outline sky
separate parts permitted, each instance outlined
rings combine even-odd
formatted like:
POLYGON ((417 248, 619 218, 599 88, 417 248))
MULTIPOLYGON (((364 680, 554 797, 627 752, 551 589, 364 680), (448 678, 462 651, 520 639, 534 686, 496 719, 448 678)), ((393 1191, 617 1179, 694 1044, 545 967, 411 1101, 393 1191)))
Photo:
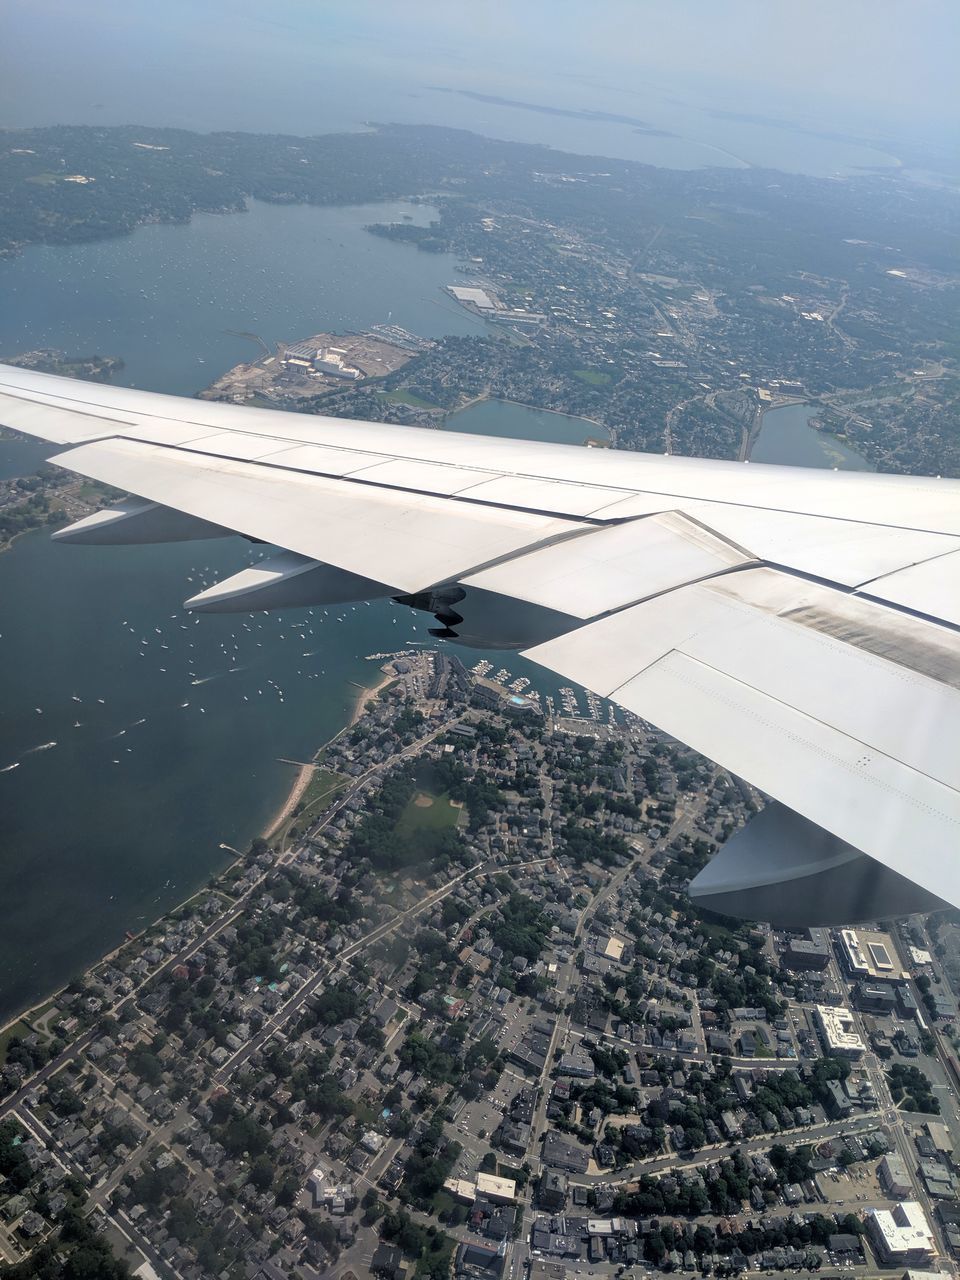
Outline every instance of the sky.
POLYGON ((932 117, 947 113, 960 118, 957 67, 960 50, 960 6, 953 0, 662 0, 530 0, 459 4, 410 1, 392 8, 370 0, 353 0, 333 24, 345 38, 370 39, 376 32, 395 53, 424 44, 427 57, 444 53, 468 71, 478 61, 488 67, 548 61, 569 72, 643 73, 703 78, 707 84, 771 99, 785 92, 814 100, 824 92, 833 100, 932 117))
POLYGON ((198 128, 290 128, 301 102, 306 132, 320 119, 353 119, 368 101, 372 119, 397 104, 394 118, 416 119, 415 100, 440 85, 637 113, 645 118, 654 95, 681 108, 746 112, 874 137, 927 136, 948 147, 956 144, 960 123, 956 70, 960 45, 960 4, 955 0, 456 0, 349 0, 286 0, 282 6, 242 0, 6 0, 0 43, 0 124, 125 122, 182 124, 198 128))

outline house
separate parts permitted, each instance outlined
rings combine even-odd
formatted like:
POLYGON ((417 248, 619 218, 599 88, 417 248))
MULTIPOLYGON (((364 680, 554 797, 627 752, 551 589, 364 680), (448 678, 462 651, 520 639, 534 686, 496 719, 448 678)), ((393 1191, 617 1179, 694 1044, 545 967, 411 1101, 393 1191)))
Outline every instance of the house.
POLYGON ((400 1249, 395 1246, 387 1244, 381 1241, 373 1254, 370 1264, 371 1271, 374 1275, 382 1277, 386 1280, 402 1280, 404 1273, 402 1254, 400 1249))

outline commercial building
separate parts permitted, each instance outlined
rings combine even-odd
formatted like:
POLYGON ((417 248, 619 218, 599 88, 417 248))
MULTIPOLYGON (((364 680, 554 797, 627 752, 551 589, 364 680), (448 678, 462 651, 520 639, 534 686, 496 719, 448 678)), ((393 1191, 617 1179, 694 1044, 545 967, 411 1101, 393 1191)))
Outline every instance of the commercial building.
POLYGON ((480 311, 494 311, 500 308, 497 302, 487 291, 479 288, 450 285, 446 287, 449 293, 459 302, 475 308, 480 311))
POLYGON ((620 939, 612 935, 606 940, 603 950, 603 956, 616 962, 620 962, 623 956, 626 944, 620 939))
POLYGON ((954 1154, 954 1146, 947 1128, 943 1123, 935 1121, 927 1121, 923 1127, 927 1135, 933 1144, 937 1152, 952 1159, 954 1154))
POLYGON ((362 371, 348 363, 347 354, 344 349, 330 347, 320 349, 313 361, 313 367, 317 372, 339 377, 350 380, 357 380, 362 377, 362 371))
POLYGON ((566 1205, 568 1190, 568 1181, 565 1175, 555 1170, 544 1169, 541 1173, 537 1186, 536 1201, 538 1206, 552 1212, 562 1212, 566 1205))
POLYGON ((831 954, 828 936, 824 929, 808 929, 803 936, 790 939, 781 956, 781 966, 796 972, 822 971, 828 966, 831 954))
POLYGON ((828 1054, 856 1060, 860 1058, 865 1050, 864 1042, 856 1030, 856 1025, 851 1011, 843 1007, 830 1007, 819 1005, 814 1010, 815 1021, 825 1050, 828 1054))
POLYGON ((885 983, 870 982, 862 981, 856 986, 854 995, 857 1007, 865 1011, 882 1015, 888 1015, 895 1012, 897 1003, 896 990, 893 986, 885 983))
POLYGON ((925 1261, 936 1251, 932 1230, 920 1205, 915 1201, 903 1201, 894 1206, 892 1210, 869 1209, 865 1215, 865 1223, 868 1235, 879 1259, 885 1263, 907 1264, 925 1261))
POLYGON ((493 1203, 509 1204, 514 1202, 516 1198, 516 1184, 514 1180, 500 1177, 485 1173, 478 1173, 476 1179, 476 1192, 493 1203))
POLYGON ((876 931, 841 929, 838 936, 838 947, 841 959, 848 973, 852 977, 873 982, 901 982, 904 975, 896 956, 895 948, 888 934, 876 931))
POLYGON ((449 1178, 444 1183, 444 1189, 463 1203, 472 1203, 480 1196, 492 1204, 513 1204, 516 1198, 516 1181, 484 1173, 478 1173, 475 1179, 449 1178))
POLYGON ((895 1153, 889 1153, 883 1157, 878 1167, 878 1174, 881 1185, 886 1194, 893 1199, 901 1199, 910 1194, 911 1186, 909 1174, 904 1161, 900 1155, 895 1153))

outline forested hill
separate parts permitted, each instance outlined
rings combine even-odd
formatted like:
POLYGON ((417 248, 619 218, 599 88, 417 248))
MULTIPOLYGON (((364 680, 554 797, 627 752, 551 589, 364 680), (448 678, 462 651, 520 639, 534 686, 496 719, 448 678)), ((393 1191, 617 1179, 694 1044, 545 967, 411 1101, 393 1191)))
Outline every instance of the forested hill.
MULTIPOLYGON (((127 233, 146 221, 186 222, 194 211, 240 211, 249 197, 284 203, 351 204, 444 192, 479 198, 527 199, 540 206, 547 191, 567 215, 591 220, 622 236, 641 223, 666 220, 676 231, 694 207, 721 205, 741 215, 775 213, 779 236, 805 245, 815 241, 821 257, 827 244, 851 233, 886 243, 894 226, 902 249, 934 268, 949 269, 955 265, 954 209, 944 195, 929 193, 920 208, 910 191, 893 186, 887 177, 870 175, 843 182, 758 170, 668 170, 629 161, 569 154, 538 145, 499 141, 465 131, 431 126, 379 125, 365 132, 308 137, 239 133, 204 133, 136 126, 68 126, 0 131, 0 256, 35 243, 71 243, 127 233)), ((725 219, 709 216, 714 232, 723 230, 725 219)))
MULTIPOLYGON (((362 133, 324 135, 310 138, 236 133, 199 134, 180 130, 130 126, 105 128, 64 126, 0 133, 0 254, 9 254, 33 243, 69 243, 128 233, 138 225, 153 221, 184 222, 196 211, 240 211, 249 197, 284 203, 355 204, 413 195, 474 182, 480 174, 528 172, 534 159, 544 169, 561 170, 570 158, 541 147, 502 143, 465 132, 427 127, 385 126, 362 133)), ((620 164, 624 171, 640 167, 620 164)))

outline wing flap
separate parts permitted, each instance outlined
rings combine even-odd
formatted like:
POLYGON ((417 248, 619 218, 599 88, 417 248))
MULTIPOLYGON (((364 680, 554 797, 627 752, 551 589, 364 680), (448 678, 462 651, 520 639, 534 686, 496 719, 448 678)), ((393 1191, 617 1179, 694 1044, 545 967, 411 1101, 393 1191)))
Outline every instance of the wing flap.
POLYGON ((954 788, 870 747, 832 726, 685 654, 672 652, 619 688, 615 700, 739 775, 747 778, 762 791, 886 865, 904 873, 931 892, 954 901, 960 893, 960 869, 950 855, 960 841, 960 795, 954 788))
POLYGON ((864 584, 861 589, 865 596, 890 602, 900 607, 948 622, 960 628, 960 551, 953 551, 934 559, 928 559, 864 584))
POLYGON ((459 576, 487 562, 550 539, 591 528, 571 521, 507 510, 453 504, 440 498, 361 485, 249 462, 160 447, 128 439, 90 442, 52 459, 78 473, 290 551, 387 584, 409 594, 459 576))
POLYGON ((574 541, 544 547, 485 570, 463 581, 464 588, 474 587, 575 616, 586 620, 701 579, 752 563, 748 555, 676 512, 660 514, 601 529, 574 541))
POLYGON ((745 569, 641 603, 527 650, 525 655, 615 701, 743 777, 809 820, 936 893, 956 901, 960 890, 960 868, 951 872, 950 892, 944 887, 945 857, 960 837, 960 690, 942 681, 944 661, 951 659, 956 680, 957 646, 944 648, 941 627, 766 569, 745 569), (912 668, 886 658, 884 650, 910 652, 915 649, 912 668), (837 616, 831 614, 829 597, 837 598, 837 616))

